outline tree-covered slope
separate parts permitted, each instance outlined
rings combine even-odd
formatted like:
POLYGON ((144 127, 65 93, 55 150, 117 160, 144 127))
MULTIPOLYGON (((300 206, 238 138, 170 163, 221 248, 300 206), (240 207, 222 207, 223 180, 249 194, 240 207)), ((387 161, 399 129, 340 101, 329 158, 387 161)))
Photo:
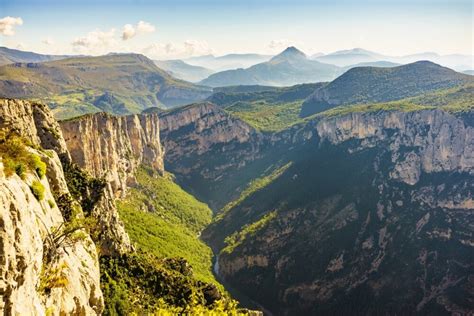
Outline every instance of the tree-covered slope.
POLYGON ((92 112, 104 111, 116 114, 137 113, 146 108, 153 106, 169 107, 188 103, 206 98, 210 93, 209 89, 193 85, 184 81, 177 80, 159 68, 150 60, 144 56, 136 54, 118 54, 95 57, 78 57, 42 63, 28 63, 7 65, 0 67, 0 95, 6 97, 42 99, 51 107, 57 118, 66 118, 92 112))
POLYGON ((395 67, 386 68, 376 67, 359 67, 351 69, 327 85, 316 90, 305 102, 300 115, 304 117, 317 113, 336 106, 353 104, 383 102, 402 99, 419 95, 439 89, 450 88, 462 84, 472 83, 473 79, 469 76, 438 65, 427 61, 422 61, 395 67))
POLYGON ((245 315, 249 311, 237 309, 237 303, 231 299, 214 277, 212 273, 212 260, 213 254, 210 248, 199 239, 200 231, 211 221, 211 211, 205 204, 198 201, 175 184, 170 174, 160 175, 149 167, 141 166, 136 175, 137 182, 124 199, 117 201, 120 217, 130 238, 136 249, 133 253, 117 257, 101 256, 102 284, 105 300, 105 315, 119 315, 156 313, 160 315, 199 314, 245 315))
POLYGON ((207 99, 209 101, 223 108, 228 112, 246 122, 255 128, 262 131, 271 132, 282 130, 292 125, 303 122, 299 115, 303 101, 317 88, 323 85, 321 82, 314 84, 304 84, 288 87, 277 87, 249 86, 249 91, 245 90, 245 86, 221 88, 207 99))

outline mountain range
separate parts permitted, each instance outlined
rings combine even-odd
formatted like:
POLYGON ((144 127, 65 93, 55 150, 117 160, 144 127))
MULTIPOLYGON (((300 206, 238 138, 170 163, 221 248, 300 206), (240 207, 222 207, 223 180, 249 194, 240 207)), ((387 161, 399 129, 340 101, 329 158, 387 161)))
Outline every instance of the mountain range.
POLYGON ((315 56, 313 59, 343 67, 346 67, 355 64, 368 62, 387 61, 401 64, 412 63, 421 60, 428 60, 459 71, 473 68, 474 56, 470 55, 453 54, 449 55, 442 55, 431 52, 421 53, 399 56, 394 56, 386 55, 370 51, 360 48, 353 48, 355 49, 337 51, 326 55, 315 56))
POLYGON ((331 80, 341 73, 339 67, 310 60, 304 53, 294 47, 289 47, 279 54, 271 58, 269 61, 257 64, 245 69, 228 70, 222 72, 216 73, 201 81, 200 84, 214 87, 238 85, 259 85, 286 86, 301 83, 318 82, 331 80))
POLYGON ((40 99, 49 104, 58 118, 67 118, 82 114, 103 111, 119 114, 137 113, 148 107, 160 106, 165 108, 202 100, 212 93, 210 89, 176 79, 163 70, 157 67, 154 62, 142 55, 136 54, 110 54, 105 56, 93 57, 76 57, 41 63, 18 63, 0 66, 0 96, 14 98, 29 98, 40 99))
POLYGON ((215 72, 215 71, 208 69, 204 67, 192 65, 188 64, 181 60, 164 60, 162 61, 155 61, 156 65, 160 68, 168 72, 168 73, 176 78, 191 82, 198 82, 206 78, 215 72))
POLYGON ((193 57, 182 60, 191 65, 204 67, 210 69, 214 71, 221 71, 240 68, 246 68, 259 63, 267 61, 273 56, 269 55, 266 55, 250 53, 244 53, 242 54, 234 53, 221 56, 208 55, 193 57))

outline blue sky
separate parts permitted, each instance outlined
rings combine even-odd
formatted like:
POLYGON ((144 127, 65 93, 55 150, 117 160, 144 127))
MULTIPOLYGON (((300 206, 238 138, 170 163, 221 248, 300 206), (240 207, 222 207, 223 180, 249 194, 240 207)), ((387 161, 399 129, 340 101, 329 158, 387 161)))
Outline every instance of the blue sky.
POLYGON ((359 47, 391 55, 399 55, 430 51, 446 54, 458 53, 473 54, 473 10, 471 1, 428 1, 424 0, 404 1, 340 1, 226 0, 126 1, 104 1, 0 0, 0 45, 45 53, 66 54, 76 53, 101 54, 112 51, 144 53, 154 58, 179 58, 209 53, 220 54, 240 52, 276 53, 289 45, 295 45, 307 53, 328 52, 359 47), (22 20, 4 20, 8 16, 22 20), (5 24, 11 25, 5 32, 5 24))

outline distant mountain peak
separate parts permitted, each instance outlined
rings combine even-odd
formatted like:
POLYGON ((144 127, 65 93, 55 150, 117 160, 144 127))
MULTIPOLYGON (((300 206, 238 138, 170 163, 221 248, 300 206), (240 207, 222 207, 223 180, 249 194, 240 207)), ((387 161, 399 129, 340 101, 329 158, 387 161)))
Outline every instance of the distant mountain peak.
POLYGON ((295 47, 293 46, 291 46, 287 48, 279 54, 273 57, 272 60, 290 59, 299 58, 299 59, 302 58, 306 59, 306 54, 301 51, 295 47))
POLYGON ((343 50, 337 51, 327 55, 340 55, 355 54, 359 54, 371 56, 376 56, 380 54, 361 48, 352 48, 354 49, 343 50))

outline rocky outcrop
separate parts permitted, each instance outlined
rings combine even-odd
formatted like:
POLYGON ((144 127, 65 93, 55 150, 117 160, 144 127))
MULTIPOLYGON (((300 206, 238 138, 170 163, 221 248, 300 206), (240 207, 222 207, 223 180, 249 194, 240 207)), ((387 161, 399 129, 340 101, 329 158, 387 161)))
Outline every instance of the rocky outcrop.
POLYGON ((207 201, 211 208, 217 209, 221 206, 223 198, 228 194, 234 195, 239 185, 250 180, 251 174, 240 176, 241 183, 235 181, 235 187, 230 187, 226 193, 220 190, 226 187, 221 184, 231 177, 261 156, 261 147, 263 143, 264 136, 243 121, 232 116, 222 109, 212 103, 200 103, 160 114, 160 127, 162 141, 166 150, 165 161, 168 170, 175 174, 179 182, 186 190, 190 191, 199 198, 207 201), (195 182, 202 182, 203 186, 194 186, 195 182))
POLYGON ((168 153, 166 159, 172 162, 183 156, 188 157, 192 154, 198 156, 209 151, 214 146, 221 144, 227 144, 232 142, 243 143, 255 140, 256 131, 241 120, 236 119, 221 109, 217 106, 210 103, 202 103, 193 105, 173 111, 164 113, 160 115, 160 127, 165 147, 168 153))
POLYGON ((441 110, 428 110, 424 111, 402 112, 397 111, 377 113, 354 113, 344 116, 325 119, 318 121, 315 127, 321 139, 326 140, 336 145, 353 139, 359 141, 356 147, 349 149, 354 151, 377 146, 388 142, 393 168, 390 177, 412 185, 417 183, 422 172, 428 173, 456 171, 474 174, 474 126, 465 120, 441 110))
POLYGON ((163 172, 164 168, 163 161, 163 151, 160 141, 160 124, 157 114, 135 115, 118 117, 103 113, 88 115, 76 119, 60 122, 61 128, 68 148, 71 154, 73 161, 97 178, 105 178, 115 196, 124 197, 128 185, 135 183, 135 172, 140 164, 144 163, 149 165, 159 172, 163 172))
POLYGON ((45 105, 38 103, 31 103, 27 101, 8 99, 0 99, 0 127, 7 129, 10 131, 22 136, 30 141, 33 145, 41 147, 44 149, 51 149, 57 152, 60 157, 69 160, 70 158, 65 141, 61 135, 61 130, 58 124, 49 110, 45 105))
POLYGON ((62 233, 68 224, 64 212, 73 207, 79 217, 83 216, 78 202, 64 202, 59 198, 70 196, 60 158, 67 163, 69 155, 58 125, 45 105, 16 100, 0 100, 0 130, 5 133, 13 133, 25 139, 28 152, 38 157, 46 166, 45 176, 38 172, 24 171, 20 176, 15 173, 8 175, 4 172, 4 164, 0 162, 0 313, 6 315, 86 315, 101 314, 104 304, 100 284, 98 257, 95 245, 90 236, 84 230, 78 230, 74 238, 51 241, 57 234, 62 233), (44 190, 40 196, 33 189, 34 185, 44 190))

